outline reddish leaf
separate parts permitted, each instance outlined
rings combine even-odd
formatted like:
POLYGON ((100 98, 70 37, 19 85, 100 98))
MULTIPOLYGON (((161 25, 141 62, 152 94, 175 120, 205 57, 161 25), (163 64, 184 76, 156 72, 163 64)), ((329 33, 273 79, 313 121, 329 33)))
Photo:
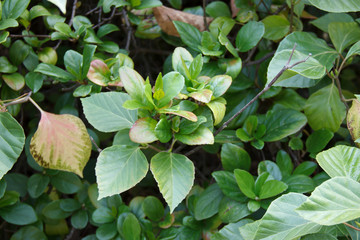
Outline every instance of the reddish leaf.
POLYGON ((155 129, 157 122, 157 121, 149 117, 145 117, 145 118, 138 119, 133 125, 130 130, 129 134, 131 141, 138 143, 150 143, 154 141, 159 140, 158 139, 155 134, 155 129))
POLYGON ((41 119, 37 130, 31 140, 30 147, 30 152, 39 165, 48 168, 68 171, 73 172, 82 177, 82 171, 90 157, 92 145, 84 123, 77 117, 69 114, 59 115, 41 111, 41 119))
POLYGON ((107 65, 102 61, 98 59, 96 59, 91 62, 89 70, 87 74, 88 79, 94 83, 101 86, 107 86, 111 80, 110 79, 111 72, 110 71, 107 65))

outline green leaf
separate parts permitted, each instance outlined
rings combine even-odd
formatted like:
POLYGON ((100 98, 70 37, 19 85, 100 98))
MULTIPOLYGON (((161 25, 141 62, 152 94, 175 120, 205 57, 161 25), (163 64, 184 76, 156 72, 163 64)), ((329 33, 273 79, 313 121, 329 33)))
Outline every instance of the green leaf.
POLYGON ((293 175, 283 180, 288 186, 287 192, 305 193, 313 191, 315 187, 315 184, 313 180, 309 176, 301 175, 293 175))
POLYGON ((199 116, 197 121, 195 122, 185 119, 183 119, 180 123, 179 127, 180 129, 179 133, 182 134, 190 134, 194 132, 200 125, 207 122, 207 120, 205 116, 199 116))
POLYGON ((263 37, 270 40, 278 40, 282 38, 288 33, 290 28, 290 24, 288 20, 284 17, 277 15, 271 15, 273 16, 268 16, 262 20, 263 25, 264 23, 265 31, 263 37))
POLYGON ((254 177, 248 172, 244 170, 236 169, 234 171, 234 176, 235 174, 236 181, 241 191, 248 197, 252 199, 254 199, 256 198, 255 189, 255 184, 254 177))
POLYGON ((332 42, 339 53, 342 53, 344 49, 359 40, 360 36, 360 28, 356 22, 332 22, 334 23, 330 23, 328 27, 329 31, 330 39, 331 37, 332 42))
POLYGON ((266 133, 262 140, 268 142, 277 141, 281 139, 297 132, 304 126, 307 122, 306 116, 300 112, 292 109, 282 109, 277 111, 273 111, 269 114, 267 114, 265 125, 266 127, 266 133))
POLYGON ((293 170, 293 164, 291 159, 289 155, 283 150, 279 150, 276 156, 276 163, 281 172, 282 178, 286 178, 291 175, 291 174, 293 170))
POLYGON ((142 204, 142 208, 145 214, 150 220, 155 221, 160 221, 161 219, 164 215, 164 208, 160 200, 157 198, 153 196, 149 196, 145 198, 142 204))
POLYGON ((10 19, 8 18, 16 19, 23 13, 29 4, 30 2, 30 0, 4 0, 2 4, 2 19, 10 19))
POLYGON ((201 220, 209 218, 213 216, 218 213, 220 203, 223 197, 223 194, 221 190, 217 184, 212 184, 200 194, 198 199, 196 202, 194 215, 196 220, 200 221, 201 220))
POLYGON ((127 146, 123 145, 114 145, 116 146, 109 147, 105 149, 100 153, 95 170, 99 189, 99 199, 126 191, 137 184, 140 180, 144 178, 148 170, 148 163, 145 156, 138 147, 127 146))
POLYGON ((351 57, 351 56, 358 55, 360 54, 360 41, 359 41, 355 43, 349 50, 347 54, 345 59, 347 59, 351 57))
POLYGON ((239 52, 246 52, 256 46, 263 36, 265 32, 265 28, 263 23, 261 22, 250 21, 241 28, 236 37, 236 46, 239 52))
MULTIPOLYGON (((240 233, 239 230, 239 228, 253 221, 249 219, 243 219, 235 223, 232 223, 228 224, 222 228, 219 232, 222 236, 222 237, 226 237, 226 239, 220 238, 222 240, 229 240, 233 239, 242 240, 249 240, 249 238, 243 238, 240 233)), ((211 240, 218 240, 216 239, 212 239, 211 237, 211 240)))
POLYGON ((225 74, 230 76, 233 79, 235 79, 240 73, 242 69, 242 62, 241 58, 235 58, 231 59, 219 59, 218 61, 218 65, 222 70, 226 71, 225 74))
POLYGON ((193 184, 195 172, 193 163, 189 159, 183 155, 166 152, 161 152, 152 157, 150 167, 155 179, 157 182, 161 193, 168 204, 170 208, 170 212, 173 212, 175 208, 186 196, 189 192, 193 184))
POLYGON ((27 187, 29 194, 32 198, 37 198, 44 192, 50 181, 50 178, 47 176, 39 174, 33 174, 28 180, 27 187))
POLYGON ((136 121, 131 128, 129 134, 131 141, 138 143, 150 143, 154 141, 159 140, 158 139, 155 134, 155 128, 157 124, 157 121, 150 117, 144 117, 146 118, 141 118, 136 121))
POLYGON ((317 153, 324 149, 331 139, 333 138, 334 134, 334 133, 327 129, 323 129, 315 131, 307 138, 306 143, 306 148, 308 152, 313 153, 317 153))
POLYGON ((251 163, 251 160, 249 154, 242 148, 236 145, 229 143, 227 143, 222 146, 221 155, 221 160, 223 168, 228 171, 233 171, 236 169, 242 169, 248 171, 249 171, 251 163))
POLYGON ((112 223, 108 223, 101 225, 98 229, 97 227, 96 234, 96 239, 107 240, 113 239, 117 234, 116 223, 114 222, 110 222, 112 223))
POLYGON ((210 79, 210 80, 206 86, 210 88, 211 91, 212 89, 213 95, 215 98, 222 96, 227 90, 230 86, 232 82, 232 78, 230 76, 226 75, 217 75, 210 79))
POLYGON ((183 143, 187 144, 188 145, 196 145, 213 144, 214 142, 214 137, 212 132, 208 128, 203 125, 200 125, 195 131, 190 134, 185 134, 177 133, 175 134, 175 138, 183 143))
POLYGON ((17 73, 12 73, 14 74, 6 75, 2 75, 2 77, 5 83, 12 89, 16 91, 21 90, 25 85, 25 80, 23 76, 21 74, 17 73))
POLYGON ((227 223, 236 222, 245 217, 251 214, 246 203, 240 203, 237 201, 224 197, 220 203, 219 208, 219 216, 222 222, 227 223))
POLYGON ((94 126, 97 130, 105 132, 111 132, 118 131, 124 129, 130 128, 135 122, 137 118, 137 110, 128 110, 122 107, 122 106, 125 101, 130 99, 130 96, 124 93, 114 92, 108 92, 106 93, 101 93, 95 94, 87 98, 81 99, 82 104, 84 109, 84 113, 86 117, 90 124, 94 126))
POLYGON ((180 73, 184 76, 187 76, 187 72, 189 72, 189 68, 194 59, 193 58, 192 56, 185 48, 181 47, 176 47, 172 55, 172 66, 174 70, 180 73))
POLYGON ((288 185, 283 182, 276 180, 268 180, 270 181, 266 181, 261 187, 259 194, 259 199, 264 199, 272 197, 277 195, 281 193, 287 189, 288 187, 288 185))
POLYGON ((336 132, 339 128, 346 115, 346 108, 343 102, 341 101, 338 90, 334 84, 331 84, 327 86, 322 88, 310 96, 307 101, 304 110, 304 112, 312 129, 317 130, 324 128, 336 132))
POLYGON ((324 182, 313 191, 311 195, 301 206, 296 209, 296 212, 305 219, 323 225, 334 225, 350 221, 360 217, 360 208, 359 204, 360 198, 360 183, 348 177, 336 177, 324 182))
POLYGON ((180 37, 184 44, 185 44, 192 49, 196 51, 199 51, 198 46, 201 46, 201 41, 202 35, 200 31, 195 27, 187 23, 179 21, 173 21, 174 24, 180 36, 180 37))
POLYGON ((309 175, 313 174, 317 167, 317 164, 315 162, 309 161, 305 161, 296 167, 293 173, 293 175, 302 174, 307 176, 311 176, 309 175))
POLYGON ((0 162, 1 166, 0 171, 0 179, 10 170, 20 155, 23 149, 25 142, 25 136, 24 131, 20 124, 7 112, 0 112, 0 162))
POLYGON ((86 210, 85 210, 82 209, 78 211, 71 216, 71 224, 74 228, 78 229, 82 229, 86 227, 88 223, 88 214, 86 210))
POLYGON ((360 151, 358 148, 341 145, 328 149, 322 152, 317 155, 316 158, 319 164, 330 177, 342 176, 351 178, 357 181, 360 181, 360 168, 358 167, 359 163, 360 155, 360 151))
POLYGON ((191 78, 192 79, 196 79, 197 77, 201 72, 203 65, 203 58, 201 54, 200 54, 196 56, 190 65, 189 70, 191 78))
POLYGON ((69 72, 76 77, 76 80, 82 80, 82 70, 83 56, 79 53, 73 50, 69 50, 65 53, 64 58, 64 63, 67 70, 69 72))
POLYGON ((68 199, 61 199, 60 202, 60 208, 64 211, 69 212, 73 212, 81 208, 81 205, 79 201, 75 199, 70 198, 68 199))
POLYGON ((116 216, 115 215, 109 208, 102 206, 98 208, 92 213, 92 220, 96 223, 100 224, 109 223, 114 221, 116 216))
POLYGON ((234 47, 231 42, 226 36, 223 32, 220 32, 219 37, 218 35, 218 39, 221 44, 222 45, 226 47, 226 48, 234 57, 239 58, 239 56, 236 49, 234 47))
POLYGON ((208 15, 214 18, 225 16, 223 17, 231 17, 231 13, 229 8, 227 4, 223 2, 219 1, 214 1, 206 5, 206 7, 205 10, 208 15))
POLYGON ((353 140, 356 141, 359 137, 360 139, 360 128, 359 130, 360 122, 360 102, 356 99, 355 98, 352 102, 352 106, 351 107, 348 111, 347 116, 347 127, 351 135, 353 140))
POLYGON ((321 30, 325 32, 328 32, 328 25, 333 22, 352 22, 354 21, 352 17, 348 14, 344 13, 328 13, 324 15, 310 22, 310 23, 314 25, 321 30))
POLYGON ((31 140, 30 149, 31 154, 40 166, 48 168, 70 171, 75 173, 82 177, 82 171, 90 157, 91 151, 91 141, 85 126, 81 119, 73 115, 67 114, 59 115, 41 111, 41 117, 38 128, 31 140))
POLYGON ((282 175, 279 167, 274 162, 267 160, 263 160, 265 161, 261 161, 258 165, 258 170, 257 170, 259 177, 262 173, 267 172, 271 175, 273 179, 280 180, 282 180, 282 175))
POLYGON ((26 74, 25 79, 26 84, 33 92, 34 93, 38 92, 42 86, 44 81, 46 77, 43 75, 39 73, 34 72, 30 72, 26 74))
POLYGON ((140 144, 135 143, 130 140, 129 133, 129 129, 123 129, 119 131, 115 134, 113 141, 113 145, 124 145, 133 146, 137 146, 140 144))
POLYGON ((313 34, 305 32, 293 32, 281 41, 278 47, 276 54, 281 51, 286 49, 289 50, 293 49, 295 42, 296 44, 296 50, 306 55, 310 53, 312 54, 311 57, 316 59, 320 63, 325 66, 328 71, 329 71, 333 68, 333 64, 335 60, 338 56, 338 54, 335 49, 329 47, 327 43, 322 39, 316 38, 313 34))
POLYGON ((187 119, 194 122, 197 122, 197 116, 193 113, 188 111, 178 110, 173 108, 170 108, 166 109, 162 109, 157 111, 160 113, 171 114, 179 116, 187 119))
POLYGON ((302 111, 305 105, 306 101, 306 99, 301 96, 293 89, 283 89, 279 94, 275 96, 274 101, 275 105, 277 103, 282 105, 286 107, 287 108, 291 108, 295 110, 302 111))
POLYGON ((38 228, 34 226, 26 226, 19 229, 16 233, 11 236, 11 240, 31 240, 35 239, 40 240, 47 240, 47 238, 44 232, 38 228))
POLYGON ((34 71, 35 72, 41 73, 45 75, 51 76, 66 82, 66 81, 73 80, 76 78, 71 74, 60 68, 53 65, 44 63, 40 63, 36 68, 34 71))
POLYGON ((120 31, 120 30, 116 25, 112 24, 105 24, 103 25, 98 29, 97 34, 98 37, 101 38, 108 34, 116 31, 120 31))
POLYGON ((0 34, 0 44, 2 44, 6 42, 8 37, 10 34, 8 31, 1 31, 0 34))
POLYGON ((247 199, 245 195, 241 192, 236 182, 236 180, 233 173, 225 171, 216 171, 212 173, 212 175, 217 183, 224 194, 226 196, 234 200, 241 202, 245 202, 246 198, 247 199))
POLYGON ((165 106, 175 97, 179 94, 182 89, 184 85, 185 81, 184 77, 179 73, 177 72, 172 72, 168 73, 162 77, 163 83, 163 90, 165 94, 164 97, 160 98, 157 103, 157 107, 161 108, 165 106))
POLYGON ((0 209, 0 215, 6 222, 17 225, 25 225, 33 223, 37 221, 37 216, 34 210, 30 205, 23 203, 17 203, 17 204, 5 207, 0 209))
POLYGON ((19 25, 17 21, 13 19, 2 19, 4 20, 0 20, 0 30, 4 30, 12 27, 17 27, 19 25))
POLYGON ((154 130, 155 137, 158 138, 160 142, 165 143, 171 140, 172 136, 171 126, 169 121, 165 118, 163 118, 159 120, 159 121, 156 125, 155 129, 154 130))
POLYGON ((52 176, 51 180, 51 184, 60 192, 66 194, 73 194, 79 192, 82 186, 82 183, 78 176, 72 173, 68 172, 60 172, 54 176, 52 176))
POLYGON ((339 0, 335 2, 334 2, 331 0, 309 0, 310 3, 316 7, 327 12, 353 12, 360 11, 360 3, 356 0, 339 0))
POLYGON ((17 71, 17 67, 11 64, 5 56, 1 56, 0 59, 0 72, 3 73, 13 73, 17 71))
POLYGON ((88 73, 92 59, 93 56, 95 52, 97 46, 88 44, 85 44, 84 48, 83 53, 82 70, 81 68, 82 75, 81 78, 82 80, 85 79, 88 73))
MULTIPOLYGON (((0 203, 0 208, 3 208, 12 205, 16 204, 19 200, 20 195, 19 192, 15 191, 6 191, 2 197, 1 196, 0 203)), ((5 182, 4 180, 1 181, 5 182)))
POLYGON ((141 228, 140 224, 138 220, 134 214, 130 213, 128 213, 123 222, 122 229, 122 233, 124 237, 125 240, 140 240, 141 228))
MULTIPOLYGON (((285 71, 277 80, 273 86, 298 87, 309 87, 300 81, 294 83, 292 78, 298 74, 306 78, 313 79, 318 79, 322 78, 325 74, 325 67, 321 64, 314 58, 310 57, 296 50, 295 50, 291 58, 289 65, 291 65, 297 62, 307 59, 306 62, 301 63, 292 68, 285 71)), ((292 53, 292 50, 284 50, 277 53, 272 59, 268 67, 267 76, 267 84, 269 84, 276 76, 287 63, 292 53)))
POLYGON ((135 6, 135 9, 141 10, 142 9, 152 8, 160 6, 162 6, 162 2, 159 0, 142 0, 140 4, 137 6, 135 6))
POLYGON ((51 14, 46 8, 41 5, 36 5, 34 6, 30 9, 29 14, 30 14, 29 19, 32 20, 35 18, 42 16, 47 16, 51 15, 51 14))
MULTIPOLYGON (((318 232, 322 226, 304 219, 294 210, 301 205, 306 200, 306 196, 296 193, 289 193, 278 198, 271 203, 267 211, 261 220, 259 220, 259 224, 258 229, 255 234, 255 239, 278 239, 276 240, 294 239, 312 233, 318 232)), ((243 233, 241 228, 241 233, 243 233)))
POLYGON ((199 90, 189 93, 188 96, 193 98, 198 101, 205 103, 209 103, 211 100, 213 92, 211 90, 207 89, 203 89, 199 90))
POLYGON ((13 64, 17 66, 23 63, 27 56, 29 55, 31 47, 23 42, 22 40, 16 40, 11 46, 9 52, 9 56, 10 60, 13 64))
POLYGON ((145 94, 145 82, 139 73, 138 73, 134 70, 126 66, 124 66, 119 69, 119 72, 120 78, 123 84, 125 89, 130 96, 134 99, 139 100, 137 101, 142 102, 146 99, 145 94))

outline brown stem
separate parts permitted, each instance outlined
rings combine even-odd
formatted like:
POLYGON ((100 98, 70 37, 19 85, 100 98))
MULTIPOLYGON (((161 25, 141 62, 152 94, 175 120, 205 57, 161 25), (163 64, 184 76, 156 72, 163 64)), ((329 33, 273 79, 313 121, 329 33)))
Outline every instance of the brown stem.
POLYGON ((360 231, 360 229, 352 225, 345 222, 346 223, 342 223, 345 225, 357 231, 360 231))
POLYGON ((72 10, 71 17, 69 21, 69 24, 67 24, 71 27, 73 23, 73 18, 74 20, 77 4, 77 0, 74 0, 72 10))
MULTIPOLYGON (((270 89, 270 88, 286 70, 290 69, 297 65, 306 61, 307 61, 311 54, 309 54, 309 56, 303 60, 293 63, 295 64, 290 65, 290 62, 294 53, 296 47, 296 43, 292 50, 291 54, 287 63, 271 81, 268 85, 266 85, 262 91, 261 91, 252 99, 241 109, 223 124, 214 134, 215 137, 218 134, 227 127, 230 123, 232 121, 243 112, 263 94, 270 89)), ((202 146, 198 146, 185 154, 185 156, 188 156, 198 151, 201 147, 202 146)))
POLYGON ((127 34, 127 39, 125 48, 128 52, 130 48, 131 37, 132 35, 132 30, 127 14, 126 10, 123 7, 122 12, 125 22, 127 34))
POLYGON ((46 38, 51 38, 51 36, 50 35, 36 34, 30 34, 26 35, 18 34, 10 34, 9 37, 18 38, 31 37, 46 38))
POLYGON ((203 6, 203 19, 206 30, 209 31, 207 20, 205 9, 206 8, 207 0, 203 0, 202 2, 203 6))
POLYGON ((349 107, 347 103, 347 101, 344 97, 342 93, 342 90, 340 81, 338 75, 336 75, 335 80, 339 93, 339 95, 341 100, 344 104, 345 105, 347 110, 349 109, 349 107))
POLYGON ((291 0, 290 15, 290 30, 289 30, 291 34, 293 31, 293 26, 294 10, 294 2, 295 1, 291 0))
POLYGON ((11 102, 5 103, 2 105, 5 107, 18 104, 27 102, 27 100, 28 102, 32 93, 31 91, 29 92, 24 96, 10 101, 11 102))
POLYGON ((248 66, 260 64, 261 63, 274 55, 275 51, 274 51, 272 52, 271 52, 265 55, 261 58, 257 60, 248 62, 244 64, 244 66, 248 66))
POLYGON ((99 147, 91 135, 90 138, 91 142, 92 142, 99 153, 103 150, 100 148, 99 147))

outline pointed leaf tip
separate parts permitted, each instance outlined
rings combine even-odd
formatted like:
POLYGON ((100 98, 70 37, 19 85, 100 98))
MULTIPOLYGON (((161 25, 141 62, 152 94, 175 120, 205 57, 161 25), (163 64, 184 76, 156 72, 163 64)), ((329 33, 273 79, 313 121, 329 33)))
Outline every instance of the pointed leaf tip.
POLYGON ((68 171, 73 172, 82 177, 82 171, 90 157, 92 145, 84 123, 77 117, 69 114, 59 115, 46 112, 42 112, 41 119, 37 130, 31 140, 30 145, 30 152, 38 164, 44 167, 48 168, 68 171))

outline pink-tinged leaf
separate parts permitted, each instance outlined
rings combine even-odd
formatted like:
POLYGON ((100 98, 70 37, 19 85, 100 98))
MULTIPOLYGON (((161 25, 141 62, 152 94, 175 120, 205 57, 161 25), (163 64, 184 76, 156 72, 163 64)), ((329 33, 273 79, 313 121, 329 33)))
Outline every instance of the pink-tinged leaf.
POLYGON ((111 73, 107 65, 102 60, 96 59, 91 62, 89 70, 87 74, 88 79, 94 83, 101 86, 107 86, 111 80, 110 77, 111 73))
POLYGON ((41 111, 41 119, 39 123, 38 128, 31 140, 30 145, 30 152, 38 164, 44 167, 48 168, 68 171, 73 172, 82 177, 82 171, 90 157, 92 147, 89 135, 83 122, 77 117, 69 114, 59 115, 41 111))
POLYGON ((129 134, 131 141, 138 143, 150 143, 154 141, 159 140, 158 139, 155 134, 155 129, 157 122, 157 121, 149 117, 145 117, 145 118, 138 119, 133 125, 130 130, 129 134))
POLYGON ((17 73, 12 73, 14 74, 6 75, 2 75, 2 77, 6 84, 12 89, 16 91, 20 90, 24 87, 25 83, 25 79, 24 78, 21 74, 17 73))
POLYGON ((198 101, 205 103, 209 103, 211 100, 211 96, 212 98, 213 92, 211 90, 207 89, 203 89, 198 91, 189 93, 188 96, 193 98, 198 101))
POLYGON ((224 94, 230 86, 232 82, 232 78, 230 76, 226 75, 219 75, 212 77, 207 86, 213 91, 213 95, 214 97, 218 97, 224 94))
POLYGON ((214 137, 212 132, 206 127, 201 125, 193 133, 189 134, 175 134, 175 138, 182 142, 183 143, 189 145, 196 145, 213 144, 214 142, 214 137))
MULTIPOLYGON (((360 138, 360 103, 357 99, 353 100, 352 105, 347 114, 347 126, 350 133, 354 141, 360 138)), ((358 143, 355 144, 358 146, 360 145, 359 143, 358 143)))
POLYGON ((183 117, 191 121, 196 122, 197 122, 197 116, 193 113, 188 111, 172 109, 163 109, 159 110, 159 113, 171 114, 183 117))

